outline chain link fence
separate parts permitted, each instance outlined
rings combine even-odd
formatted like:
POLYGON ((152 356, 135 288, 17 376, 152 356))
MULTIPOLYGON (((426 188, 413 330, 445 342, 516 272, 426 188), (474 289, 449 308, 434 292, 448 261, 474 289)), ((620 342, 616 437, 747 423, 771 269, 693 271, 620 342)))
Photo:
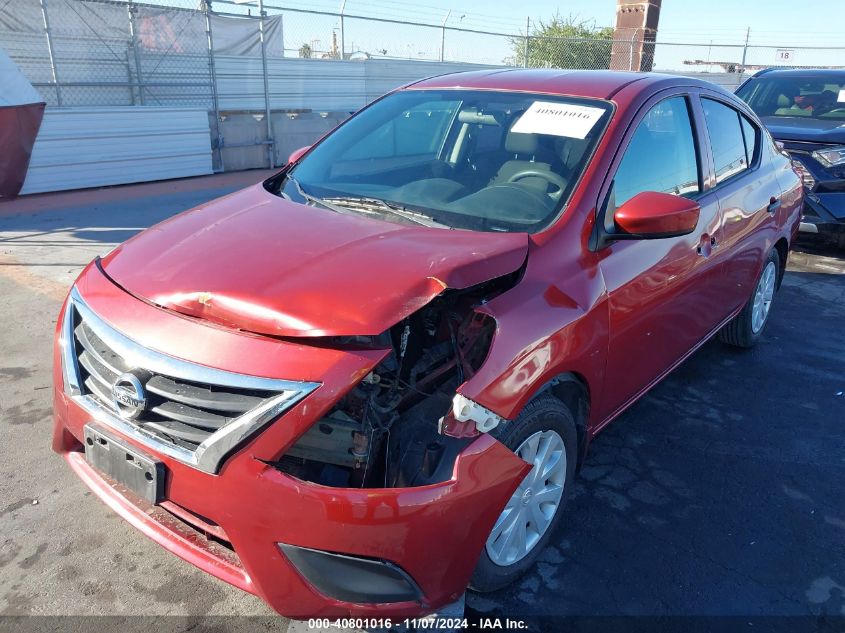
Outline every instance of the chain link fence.
POLYGON ((213 91, 206 34, 206 14, 189 7, 197 3, 186 0, 165 7, 115 0, 9 0, 10 10, 0 12, 0 44, 40 92, 48 106, 115 105, 178 105, 211 107, 213 91), (194 36, 184 38, 186 31, 194 36))
MULTIPOLYGON (((230 55, 215 45, 222 18, 247 23, 256 42, 260 41, 260 27, 276 19, 280 26, 265 38, 267 46, 254 46, 248 60, 241 60, 244 75, 265 74, 269 62, 285 59, 355 61, 396 60, 542 68, 639 70, 646 69, 701 75, 725 86, 735 87, 748 72, 772 65, 845 67, 845 48, 783 47, 737 44, 698 44, 666 42, 642 42, 642 32, 615 33, 616 39, 545 37, 532 33, 530 20, 521 33, 502 33, 455 26, 444 19, 441 25, 280 6, 271 1, 247 3, 233 0, 159 0, 160 5, 138 0, 4 0, 0 0, 0 44, 38 89, 49 106, 100 105, 186 105, 216 109, 220 87, 216 65, 238 75, 230 55)), ((433 64, 423 74, 436 74, 444 71, 433 64)))
POLYGON ((281 0, 43 0, 0 0, 0 46, 14 60, 50 107, 97 106, 188 106, 208 109, 217 165, 224 147, 252 147, 272 165, 282 151, 273 136, 286 120, 312 113, 328 122, 342 117, 394 87, 422 77, 456 71, 507 66, 536 68, 654 70, 699 76, 733 90, 748 73, 771 65, 845 67, 845 47, 772 46, 714 43, 643 41, 643 31, 615 32, 613 38, 543 37, 529 20, 519 32, 500 32, 463 27, 460 17, 447 14, 439 25, 403 20, 401 7, 369 17, 350 13, 280 6, 281 0), (252 121, 253 129, 233 133, 235 120, 252 121))

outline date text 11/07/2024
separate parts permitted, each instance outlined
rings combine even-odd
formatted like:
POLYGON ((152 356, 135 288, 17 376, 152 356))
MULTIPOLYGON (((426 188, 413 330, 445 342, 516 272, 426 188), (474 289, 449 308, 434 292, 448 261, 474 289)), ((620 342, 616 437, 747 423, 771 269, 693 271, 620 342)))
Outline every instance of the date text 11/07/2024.
POLYGON ((529 627, 524 620, 507 618, 483 618, 471 621, 465 618, 454 618, 431 616, 423 618, 412 618, 395 621, 389 618, 343 618, 339 619, 317 618, 308 620, 308 629, 325 629, 329 628, 348 629, 390 629, 396 626, 403 627, 413 630, 520 630, 525 630, 529 627))

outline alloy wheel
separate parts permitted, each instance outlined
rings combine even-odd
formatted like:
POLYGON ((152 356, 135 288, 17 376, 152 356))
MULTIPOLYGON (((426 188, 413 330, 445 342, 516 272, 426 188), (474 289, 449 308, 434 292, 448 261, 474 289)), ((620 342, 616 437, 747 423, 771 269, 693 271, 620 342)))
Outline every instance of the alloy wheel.
POLYGON ((757 334, 761 331, 767 320, 774 294, 777 272, 777 268, 774 262, 769 261, 766 266, 761 276, 756 289, 753 301, 751 325, 753 334, 757 334))
POLYGON ((562 501, 567 472, 567 459, 564 443, 560 435, 552 430, 537 431, 524 440, 515 451, 519 457, 533 466, 512 496, 494 526, 486 544, 486 551, 492 562, 500 566, 509 566, 521 560, 531 552, 548 529, 562 501))

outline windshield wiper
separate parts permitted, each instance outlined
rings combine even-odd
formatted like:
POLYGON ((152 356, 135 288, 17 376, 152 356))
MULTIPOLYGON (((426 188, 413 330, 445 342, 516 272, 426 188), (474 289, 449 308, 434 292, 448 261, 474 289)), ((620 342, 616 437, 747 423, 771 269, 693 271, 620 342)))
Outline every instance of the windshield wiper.
MULTIPOLYGON (((338 213, 347 214, 356 214, 353 210, 341 206, 335 205, 331 203, 305 192, 297 179, 290 174, 286 174, 286 178, 293 183, 299 195, 312 205, 318 205, 338 213)), ((291 198, 282 192, 283 196, 289 199, 291 198)))
POLYGON ((404 218, 418 224, 429 227, 444 228, 451 229, 452 227, 434 220, 431 216, 416 211, 412 211, 403 206, 388 202, 377 198, 369 197, 346 196, 328 198, 327 201, 371 213, 374 206, 387 213, 404 218))
POLYGON ((363 213, 371 215, 381 215, 390 214, 401 217, 423 226, 452 229, 451 226, 438 222, 431 217, 425 214, 409 210, 404 207, 377 198, 360 196, 346 196, 327 198, 320 198, 304 191, 298 180, 293 175, 289 174, 285 177, 293 183, 300 195, 309 203, 322 206, 339 213, 350 214, 363 213))

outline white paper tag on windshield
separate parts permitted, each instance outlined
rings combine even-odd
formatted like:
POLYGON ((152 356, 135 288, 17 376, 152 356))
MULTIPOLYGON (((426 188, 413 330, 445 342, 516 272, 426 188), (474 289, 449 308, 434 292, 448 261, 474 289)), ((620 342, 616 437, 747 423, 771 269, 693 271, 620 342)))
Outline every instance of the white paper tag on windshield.
POLYGON ((840 89, 837 101, 841 103, 845 103, 845 89, 840 89))
POLYGON ((605 111, 605 109, 587 106, 551 102, 535 101, 511 128, 513 132, 522 133, 545 134, 580 139, 584 139, 605 111))

